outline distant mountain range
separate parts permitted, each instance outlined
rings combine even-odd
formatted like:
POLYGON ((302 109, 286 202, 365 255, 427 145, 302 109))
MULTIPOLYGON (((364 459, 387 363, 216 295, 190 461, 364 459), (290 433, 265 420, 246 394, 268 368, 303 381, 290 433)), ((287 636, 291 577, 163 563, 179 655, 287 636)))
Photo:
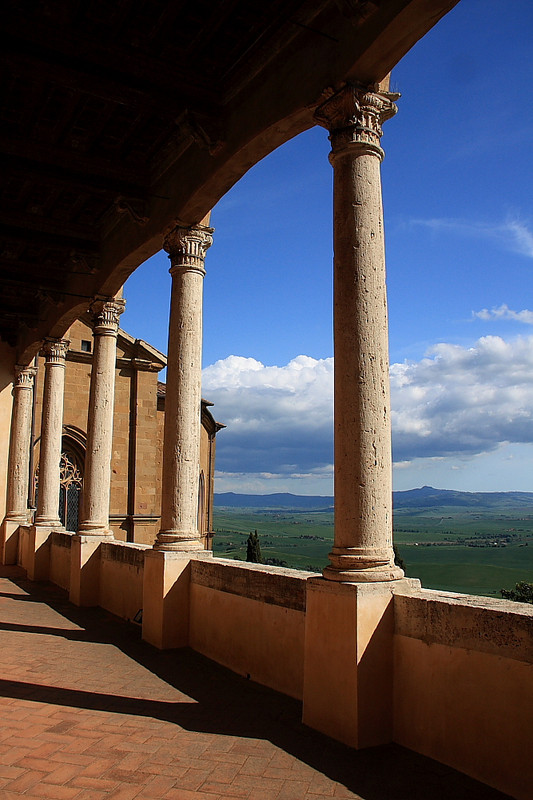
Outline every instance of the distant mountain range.
MULTIPOLYGON (((533 492, 467 492, 437 489, 428 486, 415 489, 393 492, 393 505, 396 509, 441 507, 446 506, 486 509, 507 507, 512 508, 533 506, 533 492)), ((215 493, 214 500, 216 507, 282 509, 331 510, 334 504, 334 498, 330 496, 304 496, 287 493, 277 493, 265 495, 239 494, 229 492, 225 493, 215 493)))
POLYGON ((214 503, 216 507, 264 508, 324 510, 333 508, 334 497, 326 496, 306 496, 296 495, 289 493, 277 493, 265 495, 239 494, 231 492, 214 494, 214 503))

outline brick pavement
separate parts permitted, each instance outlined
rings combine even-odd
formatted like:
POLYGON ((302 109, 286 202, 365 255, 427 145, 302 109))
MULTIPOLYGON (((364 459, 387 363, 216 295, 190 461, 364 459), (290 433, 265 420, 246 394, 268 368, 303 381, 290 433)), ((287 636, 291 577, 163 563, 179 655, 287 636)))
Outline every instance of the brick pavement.
POLYGON ((394 745, 354 752, 301 725, 299 703, 235 675, 189 650, 160 653, 140 640, 139 630, 98 609, 77 609, 69 605, 61 591, 50 585, 28 583, 17 568, 5 567, 0 569, 0 798, 35 800, 195 800, 319 800, 323 798, 356 798, 372 800, 504 800, 504 796, 448 768, 394 745))

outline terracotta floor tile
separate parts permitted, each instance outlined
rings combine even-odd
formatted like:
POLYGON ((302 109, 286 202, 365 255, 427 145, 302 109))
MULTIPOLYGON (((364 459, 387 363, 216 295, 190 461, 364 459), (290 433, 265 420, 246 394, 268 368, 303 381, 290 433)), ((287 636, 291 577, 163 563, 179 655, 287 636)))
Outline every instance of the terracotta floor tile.
POLYGON ((203 800, 315 800, 337 798, 369 800, 405 800, 406 774, 409 780, 409 800, 511 800, 447 768, 438 767, 429 760, 394 746, 354 752, 301 725, 301 704, 245 680, 189 650, 161 653, 140 641, 139 630, 98 609, 83 609, 68 605, 64 592, 50 585, 28 583, 17 568, 0 568, 0 673, 4 696, 0 696, 0 800, 203 800), (1 591, 19 596, 25 600, 2 596, 1 591))
POLYGON ((41 782, 46 773, 39 772, 32 770, 28 770, 8 783, 6 787, 9 791, 22 793, 25 792, 41 782))

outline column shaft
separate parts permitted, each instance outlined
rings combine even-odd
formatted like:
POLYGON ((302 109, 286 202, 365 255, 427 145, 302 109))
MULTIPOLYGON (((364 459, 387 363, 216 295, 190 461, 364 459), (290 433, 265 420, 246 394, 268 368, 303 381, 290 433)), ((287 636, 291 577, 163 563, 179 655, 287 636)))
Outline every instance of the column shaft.
POLYGON ((125 301, 115 299, 97 299, 90 308, 94 321, 93 337, 94 342, 90 389, 87 435, 87 442, 81 518, 79 533, 85 535, 110 536, 109 519, 112 443, 116 360, 116 348, 120 314, 124 311, 125 301))
POLYGON ((62 524, 59 519, 60 465, 62 438, 65 367, 65 360, 70 341, 62 339, 45 339, 42 351, 45 357, 45 368, 39 461, 39 478, 37 508, 35 519, 35 526, 58 527, 62 524))
POLYGON ((380 581, 400 578, 404 573, 395 567, 392 543, 392 488, 388 332, 383 219, 380 168, 383 152, 380 147, 381 122, 396 113, 392 95, 347 86, 317 110, 317 119, 330 129, 332 146, 330 159, 334 169, 334 346, 335 366, 334 411, 335 453, 335 537, 329 565, 324 571, 324 577, 341 581, 380 581))
POLYGON ((15 378, 13 386, 13 401, 9 450, 7 490, 6 519, 15 520, 24 523, 28 518, 28 511, 27 507, 31 437, 32 412, 36 369, 32 367, 16 366, 15 371, 15 378))
POLYGON ((212 229, 200 225, 192 228, 177 228, 166 237, 164 246, 170 257, 172 282, 164 433, 161 526, 154 547, 161 550, 186 551, 203 549, 198 529, 198 498, 201 410, 202 303, 205 253, 212 241, 212 229))

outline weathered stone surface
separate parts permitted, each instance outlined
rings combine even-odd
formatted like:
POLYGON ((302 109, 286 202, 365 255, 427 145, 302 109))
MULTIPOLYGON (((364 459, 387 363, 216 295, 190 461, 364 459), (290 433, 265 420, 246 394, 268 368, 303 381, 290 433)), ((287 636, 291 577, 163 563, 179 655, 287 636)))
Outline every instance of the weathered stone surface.
POLYGON ((112 298, 97 299, 91 308, 94 318, 94 348, 87 429, 87 441, 82 512, 80 520, 79 533, 86 535, 110 536, 109 515, 111 467, 116 355, 116 345, 120 314, 124 311, 125 301, 112 298))
POLYGON ((306 590, 307 580, 313 573, 254 564, 242 563, 220 559, 206 561, 193 559, 191 563, 191 581, 195 584, 208 587, 215 590, 238 595, 266 603, 302 611, 306 609, 306 590))
POLYGON ((35 367, 28 367, 16 366, 15 371, 15 379, 13 383, 13 401, 8 466, 6 519, 27 522, 28 475, 29 465, 33 394, 36 371, 35 367))
POLYGON ((533 663, 533 606, 504 600, 428 590, 424 590, 409 596, 395 594, 395 634, 421 640, 427 644, 437 644, 468 649, 533 663))
POLYGON ((334 344, 335 366, 334 404, 335 457, 335 537, 329 565, 324 571, 324 576, 335 581, 388 581, 401 578, 404 572, 395 566, 392 545, 392 479, 387 300, 386 290, 384 233, 380 168, 383 152, 380 147, 381 122, 395 113, 394 95, 347 85, 319 107, 315 115, 318 122, 329 128, 332 147, 330 159, 334 169, 334 344))
POLYGON ((205 253, 211 243, 213 229, 203 225, 190 228, 176 227, 165 239, 165 248, 170 256, 172 283, 168 353, 163 459, 161 515, 161 527, 154 546, 161 550, 191 551, 204 549, 198 530, 198 508, 200 441, 202 328, 202 301, 205 253))

